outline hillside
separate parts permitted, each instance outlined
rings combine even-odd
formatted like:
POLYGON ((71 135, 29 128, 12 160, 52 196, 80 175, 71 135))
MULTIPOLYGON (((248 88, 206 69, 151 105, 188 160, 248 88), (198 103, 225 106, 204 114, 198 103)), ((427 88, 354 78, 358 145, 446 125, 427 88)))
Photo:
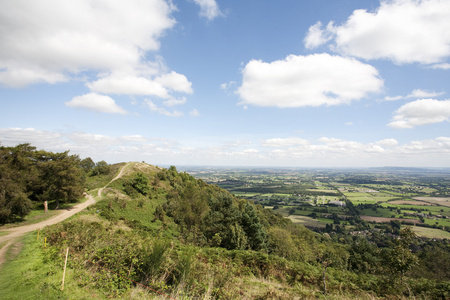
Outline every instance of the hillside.
POLYGON ((179 173, 174 166, 167 169, 136 162, 110 166, 110 171, 87 177, 86 185, 94 195, 101 194, 95 205, 68 220, 26 237, 23 253, 15 260, 4 265, 0 277, 0 288, 12 299, 57 299, 118 298, 141 299, 191 299, 196 297, 206 299, 314 299, 323 297, 327 299, 363 299, 416 297, 439 298, 448 297, 450 275, 446 266, 449 262, 448 248, 440 248, 431 243, 427 251, 421 245, 414 254, 410 251, 414 235, 408 230, 402 231, 399 239, 391 239, 387 248, 381 249, 363 239, 357 238, 350 242, 336 240, 327 233, 319 234, 309 230, 246 200, 241 199, 214 185, 210 185, 185 173, 179 173), (64 291, 60 291, 62 271, 67 247, 69 251, 64 291), (441 266, 431 263, 430 252, 440 255, 441 266), (394 263, 398 257, 405 258, 398 264, 394 263), (116 178, 120 170, 122 177, 116 178))

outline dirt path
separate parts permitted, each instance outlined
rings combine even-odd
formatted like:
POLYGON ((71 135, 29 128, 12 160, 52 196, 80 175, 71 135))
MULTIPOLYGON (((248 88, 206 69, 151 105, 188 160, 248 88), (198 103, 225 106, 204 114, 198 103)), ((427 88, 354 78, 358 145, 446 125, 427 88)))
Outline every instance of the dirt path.
MULTIPOLYGON (((76 205, 70 208, 65 210, 61 213, 52 218, 35 224, 24 226, 6 229, 1 231, 10 232, 10 233, 4 236, 0 236, 0 245, 5 242, 8 242, 0 250, 0 266, 4 262, 4 258, 5 254, 10 246, 14 243, 14 239, 27 233, 33 231, 44 228, 44 227, 56 224, 70 217, 83 210, 89 206, 95 203, 94 197, 88 194, 85 194, 87 199, 85 202, 76 205)), ((113 179, 104 187, 98 190, 98 197, 101 197, 102 192, 109 184, 123 176, 124 170, 132 163, 129 163, 123 166, 117 176, 113 179)))

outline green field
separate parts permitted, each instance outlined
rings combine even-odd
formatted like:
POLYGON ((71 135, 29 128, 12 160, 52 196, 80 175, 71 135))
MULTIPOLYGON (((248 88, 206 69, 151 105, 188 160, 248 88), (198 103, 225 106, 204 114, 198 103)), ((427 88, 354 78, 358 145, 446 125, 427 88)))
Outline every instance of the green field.
POLYGON ((449 239, 450 241, 450 233, 442 230, 417 226, 410 226, 417 235, 421 237, 431 238, 444 239, 449 239))

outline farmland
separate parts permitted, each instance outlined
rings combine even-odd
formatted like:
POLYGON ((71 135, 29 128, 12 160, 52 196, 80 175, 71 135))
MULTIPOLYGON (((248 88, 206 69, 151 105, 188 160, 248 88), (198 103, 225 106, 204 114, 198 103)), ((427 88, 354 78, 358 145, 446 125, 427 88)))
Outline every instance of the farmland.
POLYGON ((355 224, 362 224, 366 227, 374 228, 384 223, 397 222, 404 225, 414 225, 424 232, 428 229, 423 236, 441 238, 450 232, 450 170, 439 170, 398 168, 377 168, 361 170, 340 170, 334 169, 324 170, 302 169, 248 168, 198 168, 188 167, 185 171, 198 178, 226 189, 235 195, 261 205, 312 229, 322 230, 327 224, 337 226, 342 230, 355 228, 355 224))

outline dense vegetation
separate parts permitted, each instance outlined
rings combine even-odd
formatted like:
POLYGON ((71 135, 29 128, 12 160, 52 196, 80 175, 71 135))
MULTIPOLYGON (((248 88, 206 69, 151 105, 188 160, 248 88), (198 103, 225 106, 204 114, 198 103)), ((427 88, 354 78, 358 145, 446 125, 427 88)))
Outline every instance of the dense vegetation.
POLYGON ((46 201, 54 202, 55 208, 58 208, 60 202, 75 202, 81 198, 84 190, 84 175, 80 163, 80 159, 75 155, 69 155, 68 151, 60 153, 55 153, 39 150, 28 144, 22 144, 14 147, 0 147, 0 223, 11 222, 17 219, 20 219, 27 215, 33 207, 41 205, 46 201))
MULTIPOLYGON (((15 283, 35 293, 35 299, 60 298, 65 299, 77 295, 81 298, 106 298, 117 297, 132 298, 163 297, 151 291, 142 290, 140 283, 175 299, 190 299, 195 297, 219 299, 269 299, 320 298, 335 299, 358 298, 362 299, 414 297, 432 299, 444 299, 450 297, 450 247, 449 242, 418 239, 409 227, 401 228, 399 223, 386 224, 384 230, 363 234, 350 235, 338 232, 339 224, 330 224, 325 231, 318 233, 296 224, 278 214, 240 198, 215 185, 210 185, 172 167, 165 169, 141 163, 132 163, 125 167, 125 175, 112 183, 104 190, 100 201, 83 214, 70 220, 45 229, 40 235, 47 242, 30 240, 28 259, 39 253, 39 259, 26 270, 20 270, 24 274, 34 273, 33 281, 15 283), (64 262, 66 247, 70 248, 68 295, 60 291, 56 278, 52 279, 64 262)), ((78 168, 88 167, 79 176, 85 180, 84 185, 92 189, 105 186, 124 164, 110 166, 99 164, 107 169, 93 171, 96 165, 92 162, 73 158, 78 168)), ((41 196, 33 196, 25 183, 23 199, 38 202, 41 196)), ((367 224, 361 221, 354 230, 364 231, 367 224)), ((4 268, 20 267, 11 263, 4 268)), ((10 289, 5 282, 0 289, 10 289)))

